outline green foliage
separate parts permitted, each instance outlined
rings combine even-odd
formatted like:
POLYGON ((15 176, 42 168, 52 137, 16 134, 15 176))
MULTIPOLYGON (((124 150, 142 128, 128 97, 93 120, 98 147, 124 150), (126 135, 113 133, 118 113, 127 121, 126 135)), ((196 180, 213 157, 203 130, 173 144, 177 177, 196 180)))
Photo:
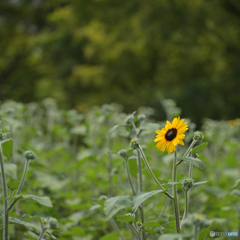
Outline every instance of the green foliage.
POLYGON ((8 159, 6 160, 10 160, 12 153, 13 146, 13 142, 12 139, 8 139, 3 141, 2 140, 1 145, 3 155, 8 159))
MULTIPOLYGON (((162 216, 158 218, 166 202, 167 197, 159 189, 157 184, 153 181, 142 161, 143 185, 143 193, 134 197, 128 181, 124 160, 117 154, 121 149, 126 149, 129 163, 131 178, 134 188, 139 191, 136 181, 138 166, 136 162, 136 150, 129 150, 129 142, 137 134, 123 123, 127 115, 122 110, 122 106, 115 104, 99 107, 94 107, 81 114, 74 110, 61 110, 53 99, 47 99, 38 103, 23 104, 10 101, 3 102, 0 106, 0 128, 7 132, 14 141, 11 159, 4 164, 6 173, 7 183, 13 179, 20 181, 22 176, 24 160, 22 153, 28 149, 32 149, 37 154, 38 159, 31 162, 21 193, 21 199, 18 203, 18 212, 13 208, 10 214, 9 236, 14 239, 38 239, 42 219, 56 218, 59 222, 59 230, 49 230, 44 239, 49 239, 51 234, 61 240, 85 239, 89 240, 106 239, 121 239, 107 218, 115 222, 123 236, 127 239, 134 239, 135 235, 129 226, 133 224, 149 235, 148 240, 176 238, 176 231, 171 202, 162 216), (145 223, 140 220, 141 212, 136 209, 135 216, 136 221, 132 221, 132 215, 126 215, 143 203, 145 214, 145 223), (16 154, 19 148, 21 154, 16 154)), ((191 189, 191 195, 189 212, 195 216, 183 227, 186 232, 192 233, 194 227, 193 220, 199 228, 199 239, 209 236, 209 231, 224 232, 237 232, 239 219, 236 213, 239 208, 240 197, 239 192, 239 126, 230 127, 228 121, 217 121, 205 119, 203 125, 204 140, 209 142, 208 146, 200 151, 198 156, 207 171, 203 171, 194 165, 193 170, 194 185, 191 189)), ((156 135, 154 131, 164 126, 165 122, 154 121, 152 108, 140 107, 136 114, 146 114, 145 123, 140 123, 135 116, 134 121, 137 128, 142 130, 140 141, 150 165, 157 178, 170 193, 173 185, 177 186, 179 197, 180 213, 184 212, 184 196, 181 189, 180 181, 188 173, 189 161, 184 161, 180 164, 176 182, 169 181, 171 174, 173 155, 160 152, 153 141, 156 135)), ((178 156, 182 156, 189 146, 196 125, 188 119, 189 129, 184 140, 185 145, 179 148, 178 156)), ((196 157, 192 161, 196 163, 196 157)))

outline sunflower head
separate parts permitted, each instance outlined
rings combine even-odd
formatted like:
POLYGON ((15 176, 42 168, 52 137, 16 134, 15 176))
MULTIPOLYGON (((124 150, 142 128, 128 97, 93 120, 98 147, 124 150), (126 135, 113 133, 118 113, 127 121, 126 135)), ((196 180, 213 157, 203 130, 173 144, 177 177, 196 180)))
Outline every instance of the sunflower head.
POLYGON ((156 146, 156 147, 162 151, 165 151, 166 147, 169 155, 172 151, 176 151, 176 146, 179 144, 184 145, 184 142, 182 141, 185 137, 185 131, 188 130, 188 124, 183 122, 186 119, 180 119, 180 117, 173 119, 172 124, 168 121, 166 122, 166 126, 160 130, 158 130, 155 132, 159 135, 156 136, 155 142, 158 142, 156 146))

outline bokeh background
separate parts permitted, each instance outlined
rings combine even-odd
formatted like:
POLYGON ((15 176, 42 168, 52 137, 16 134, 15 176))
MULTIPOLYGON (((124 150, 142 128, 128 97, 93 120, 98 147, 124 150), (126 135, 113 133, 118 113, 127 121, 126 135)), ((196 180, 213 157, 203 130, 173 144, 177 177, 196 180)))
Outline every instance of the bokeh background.
POLYGON ((199 125, 203 117, 215 119, 235 119, 238 115, 240 96, 240 86, 239 82, 240 68, 240 2, 236 0, 197 0, 193 1, 185 0, 153 0, 149 1, 141 0, 124 1, 120 0, 57 0, 2 0, 0 4, 0 100, 11 99, 22 102, 38 101, 48 97, 54 97, 62 108, 75 108, 81 112, 86 110, 93 105, 115 102, 122 104, 127 112, 133 111, 139 106, 149 106, 159 110, 154 117, 165 119, 158 99, 165 98, 173 98, 182 110, 182 115, 190 118, 199 125))

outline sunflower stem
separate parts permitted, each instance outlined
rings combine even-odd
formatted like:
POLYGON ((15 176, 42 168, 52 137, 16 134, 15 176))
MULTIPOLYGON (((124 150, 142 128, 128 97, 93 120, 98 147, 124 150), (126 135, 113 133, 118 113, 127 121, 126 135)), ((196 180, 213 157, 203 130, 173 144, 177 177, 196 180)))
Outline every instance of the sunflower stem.
POLYGON ((128 160, 125 161, 126 166, 126 170, 129 183, 131 187, 132 191, 135 197, 136 193, 133 186, 131 178, 130 173, 128 162, 128 160))
POLYGON ((112 226, 114 229, 118 234, 122 240, 126 240, 120 231, 113 218, 109 218, 111 219, 109 220, 112 225, 112 226))
MULTIPOLYGON (((179 212, 179 208, 177 192, 177 185, 173 185, 173 202, 175 217, 176 227, 177 233, 180 233, 180 223, 179 212)), ((172 182, 177 182, 177 165, 176 163, 177 151, 175 151, 175 156, 173 162, 172 178, 172 182)))
POLYGON ((4 214, 3 231, 3 240, 8 240, 8 202, 7 189, 7 185, 5 176, 5 172, 4 167, 3 158, 1 144, 0 145, 0 163, 2 178, 2 182, 3 196, 4 210, 4 214))
MULTIPOLYGON (((142 175, 142 165, 141 161, 140 152, 138 148, 137 150, 137 162, 138 168, 139 184, 140 188, 139 191, 142 192, 143 192, 143 188, 142 175)), ((142 206, 138 209, 140 209, 141 215, 141 220, 143 224, 145 221, 144 211, 144 207, 142 203, 140 206, 142 206)), ((145 240, 145 234, 143 230, 142 233, 142 239, 145 240)))
MULTIPOLYGON (((149 165, 144 153, 142 148, 140 144, 139 145, 139 149, 143 158, 145 164, 149 172, 155 181, 160 187, 163 191, 166 191, 164 188, 155 176, 151 169, 150 165, 149 165)), ((173 199, 173 195, 172 197, 169 193, 166 192, 162 192, 169 197, 171 199, 173 199)))

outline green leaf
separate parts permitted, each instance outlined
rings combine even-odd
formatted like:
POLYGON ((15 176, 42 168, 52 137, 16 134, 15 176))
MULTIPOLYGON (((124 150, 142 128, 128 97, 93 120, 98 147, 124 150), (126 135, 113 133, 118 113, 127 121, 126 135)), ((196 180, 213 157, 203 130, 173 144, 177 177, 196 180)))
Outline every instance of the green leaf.
POLYGON ((198 185, 204 184, 208 182, 209 181, 203 181, 201 182, 197 182, 193 184, 193 186, 198 185))
POLYGON ((130 222, 132 222, 136 219, 134 217, 128 214, 127 215, 121 216, 117 218, 117 221, 129 223, 130 222))
POLYGON ((209 236, 211 226, 210 226, 206 228, 204 228, 202 229, 199 234, 199 239, 206 239, 204 238, 208 235, 209 236))
POLYGON ((9 221, 10 223, 24 225, 25 227, 34 229, 36 232, 36 230, 40 232, 41 232, 41 228, 33 224, 29 223, 25 221, 23 221, 19 219, 11 217, 9 217, 9 221))
POLYGON ((12 190, 18 189, 19 185, 19 181, 15 180, 16 179, 11 179, 7 184, 8 188, 12 190))
POLYGON ((104 203, 104 211, 107 218, 108 221, 111 217, 112 217, 119 211, 122 209, 125 209, 131 206, 132 206, 132 198, 128 196, 117 196, 119 197, 114 197, 107 199, 104 203))
POLYGON ((165 234, 161 236, 160 237, 158 240, 177 240, 183 235, 179 234, 165 234))
POLYGON ((208 143, 207 141, 206 143, 204 143, 200 145, 193 148, 191 152, 193 153, 197 153, 207 147, 208 143))
POLYGON ((151 227, 156 227, 161 228, 160 224, 158 222, 152 221, 147 221, 149 222, 144 222, 142 226, 144 227, 148 227, 146 228, 151 227))
MULTIPOLYGON (((40 233, 42 230, 42 229, 34 224, 28 223, 30 222, 23 221, 19 219, 11 217, 9 217, 9 223, 15 224, 19 224, 32 229, 36 232, 36 231, 40 233)), ((58 239, 50 233, 48 232, 46 232, 47 234, 51 236, 51 238, 56 239, 58 239)))
POLYGON ((49 197, 43 196, 45 197, 41 197, 33 195, 17 195, 12 198, 14 199, 20 200, 23 199, 31 199, 38 202, 38 203, 47 207, 51 207, 53 206, 51 201, 49 197))
POLYGON ((201 160, 196 158, 190 157, 184 157, 186 158, 181 157, 177 157, 176 159, 190 162, 191 163, 197 167, 203 170, 206 170, 201 160))
POLYGON ((132 210, 134 214, 135 213, 140 205, 146 200, 154 195, 165 191, 161 190, 155 190, 157 191, 146 192, 146 193, 144 192, 137 195, 134 199, 133 203, 134 205, 132 210))
POLYGON ((5 174, 11 178, 16 179, 17 179, 17 165, 12 163, 6 163, 5 165, 4 163, 5 174))
POLYGON ((41 220, 43 218, 37 215, 35 215, 33 216, 28 214, 24 214, 22 217, 28 221, 30 221, 34 219, 35 220, 41 223, 41 220))
POLYGON ((6 140, 5 140, 1 142, 2 152, 5 157, 9 160, 11 159, 12 151, 13 147, 13 143, 12 139, 8 139, 6 140))
POLYGON ((118 239, 119 237, 117 233, 116 232, 112 232, 108 234, 103 237, 102 237, 98 240, 109 240, 118 239))

